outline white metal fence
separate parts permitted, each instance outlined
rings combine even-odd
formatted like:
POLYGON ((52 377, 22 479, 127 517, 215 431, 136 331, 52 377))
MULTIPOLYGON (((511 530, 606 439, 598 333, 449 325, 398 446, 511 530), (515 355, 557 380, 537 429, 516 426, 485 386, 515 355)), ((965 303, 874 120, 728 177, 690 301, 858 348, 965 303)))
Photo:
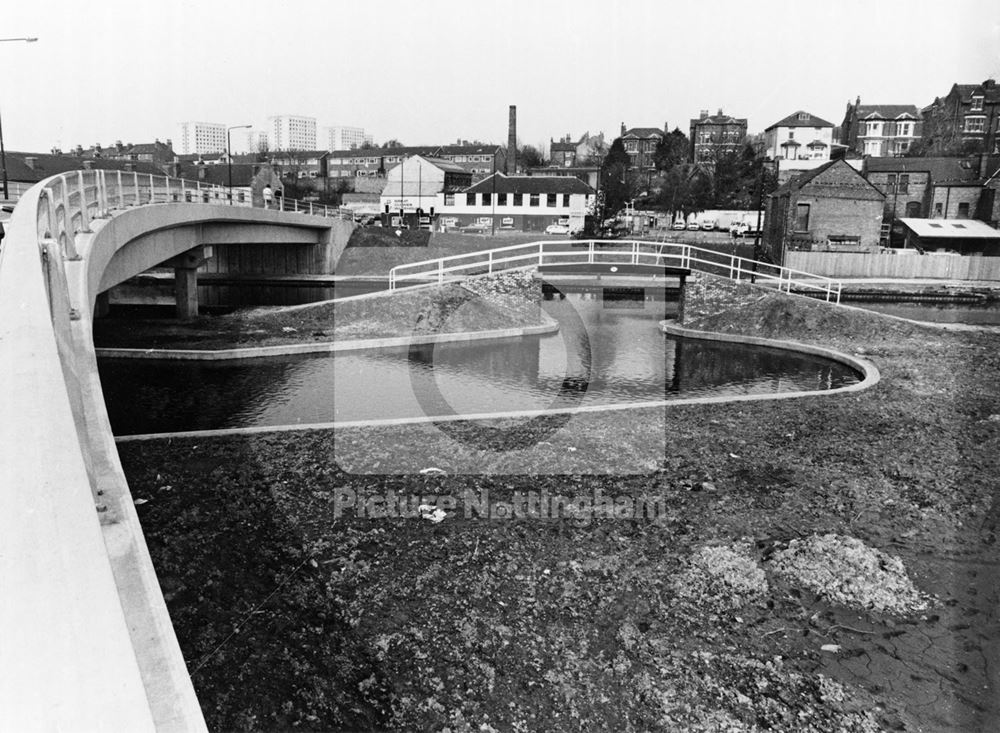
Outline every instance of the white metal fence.
POLYGON ((565 240, 535 242, 399 265, 391 269, 389 275, 390 289, 394 289, 402 283, 455 280, 471 275, 488 273, 508 269, 525 269, 558 264, 576 264, 647 265, 685 269, 696 269, 738 280, 749 279, 772 285, 789 293, 793 289, 820 296, 826 300, 839 303, 842 287, 839 281, 799 270, 775 265, 677 242, 581 240, 569 247, 565 240))

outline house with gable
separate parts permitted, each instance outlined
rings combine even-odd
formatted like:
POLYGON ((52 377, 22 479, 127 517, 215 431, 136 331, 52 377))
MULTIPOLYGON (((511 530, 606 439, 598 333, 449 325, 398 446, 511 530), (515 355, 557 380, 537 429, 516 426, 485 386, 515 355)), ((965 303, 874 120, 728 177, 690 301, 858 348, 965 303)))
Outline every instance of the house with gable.
POLYGON ((816 168, 797 175, 782 185, 769 197, 764 235, 765 248, 775 262, 782 262, 785 252, 791 249, 821 251, 879 251, 885 195, 843 159, 827 162, 816 168))
POLYGON ((765 154, 771 161, 777 161, 778 181, 784 182, 797 172, 811 170, 820 166, 830 159, 833 142, 833 124, 808 112, 799 110, 765 129, 765 154))
POLYGON ((929 155, 951 155, 963 153, 1000 153, 1000 89, 994 79, 988 79, 979 84, 954 84, 946 97, 938 98, 922 111, 924 122, 922 140, 929 155))
POLYGON ((860 156, 871 157, 899 157, 905 155, 913 144, 921 138, 923 127, 921 114, 915 105, 862 105, 858 96, 854 104, 848 102, 844 119, 841 125, 841 141, 849 151, 860 156))
POLYGON ((662 129, 658 128, 644 127, 626 128, 625 123, 621 122, 621 137, 625 151, 630 160, 629 168, 638 172, 640 180, 644 185, 649 186, 656 174, 654 155, 657 147, 668 131, 668 127, 666 123, 662 129))
POLYGON ((690 120, 690 159, 695 162, 712 164, 721 154, 741 152, 747 136, 747 119, 723 114, 721 107, 716 115, 709 115, 708 110, 701 110, 699 118, 690 120))

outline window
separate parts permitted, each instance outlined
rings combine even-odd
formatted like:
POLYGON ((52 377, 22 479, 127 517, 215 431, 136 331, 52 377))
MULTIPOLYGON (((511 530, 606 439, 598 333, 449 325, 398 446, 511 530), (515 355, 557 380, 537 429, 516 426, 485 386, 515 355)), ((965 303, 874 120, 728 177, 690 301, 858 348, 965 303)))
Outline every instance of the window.
POLYGON ((563 207, 568 208, 570 205, 570 195, 568 194, 563 194, 563 198, 562 205, 563 207))
POLYGON ((899 193, 906 194, 910 192, 908 190, 909 178, 908 174, 900 174, 899 179, 899 193))
POLYGON ((963 131, 969 133, 980 133, 984 132, 985 126, 985 117, 965 117, 965 126, 963 131))
POLYGON ((466 206, 475 206, 476 200, 476 195, 473 193, 466 193, 466 206))
POLYGON ((810 204, 801 203, 796 205, 795 231, 808 231, 809 225, 810 204))
POLYGON ((942 202, 938 202, 934 204, 934 217, 942 217, 942 202))
POLYGON ((539 207, 539 194, 529 194, 529 207, 539 207))
POLYGON ((444 196, 444 206, 455 206, 455 193, 446 193, 444 196))
POLYGON ((867 124, 867 136, 882 136, 882 121, 868 121, 867 124))
POLYGON ((498 199, 497 204, 500 206, 507 206, 507 193, 498 193, 498 199))
POLYGON ((547 207, 553 207, 557 206, 557 194, 547 194, 547 207))
POLYGON ((518 207, 523 206, 523 193, 513 193, 513 206, 518 207))
POLYGON ((969 218, 969 202, 962 202, 958 204, 958 210, 957 214, 958 218, 969 218))
POLYGON ((918 201, 909 201, 906 205, 906 218, 920 218, 921 212, 921 203, 918 201))
POLYGON ((793 130, 789 130, 788 135, 788 139, 790 140, 794 140, 795 138, 795 131, 793 130))
POLYGON ((887 179, 886 193, 891 193, 895 192, 896 188, 896 174, 888 174, 887 179))
POLYGON ((897 125, 897 135, 907 137, 912 136, 913 132, 913 122, 898 122, 897 125))
POLYGON ((487 192, 482 194, 482 205, 487 206, 491 205, 491 193, 487 192))
POLYGON ((979 111, 983 110, 984 96, 973 96, 971 102, 971 110, 975 111, 979 111))
POLYGON ((625 142, 625 150, 628 152, 637 152, 637 142, 634 140, 630 140, 625 142))

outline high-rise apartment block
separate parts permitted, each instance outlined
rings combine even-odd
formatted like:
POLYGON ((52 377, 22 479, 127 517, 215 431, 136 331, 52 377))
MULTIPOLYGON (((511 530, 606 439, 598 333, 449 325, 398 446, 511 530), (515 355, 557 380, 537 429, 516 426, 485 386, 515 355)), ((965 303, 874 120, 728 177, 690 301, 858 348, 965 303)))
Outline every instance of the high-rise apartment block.
POLYGON ((179 123, 176 153, 184 154, 218 153, 226 150, 226 126, 221 123, 216 123, 190 121, 179 123))
POLYGON ((316 118, 294 115, 277 115, 268 118, 268 139, 270 149, 274 151, 301 150, 316 150, 317 142, 316 118))
POLYGON ((326 128, 327 134, 327 150, 332 151, 359 149, 364 148, 367 137, 363 128, 342 126, 334 126, 326 128))

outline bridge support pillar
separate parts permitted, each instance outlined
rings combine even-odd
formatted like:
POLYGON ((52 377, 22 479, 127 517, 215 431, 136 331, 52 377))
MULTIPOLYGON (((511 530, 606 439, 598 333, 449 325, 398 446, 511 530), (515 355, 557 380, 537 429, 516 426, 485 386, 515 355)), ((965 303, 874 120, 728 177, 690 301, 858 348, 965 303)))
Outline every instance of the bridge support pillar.
POLYGON ((197 280, 197 269, 213 254, 211 246, 198 246, 163 263, 174 268, 174 287, 177 318, 184 320, 198 317, 199 311, 197 280))
POLYGON ((110 307, 109 296, 111 291, 105 291, 98 294, 95 301, 94 318, 101 318, 108 315, 110 307))

